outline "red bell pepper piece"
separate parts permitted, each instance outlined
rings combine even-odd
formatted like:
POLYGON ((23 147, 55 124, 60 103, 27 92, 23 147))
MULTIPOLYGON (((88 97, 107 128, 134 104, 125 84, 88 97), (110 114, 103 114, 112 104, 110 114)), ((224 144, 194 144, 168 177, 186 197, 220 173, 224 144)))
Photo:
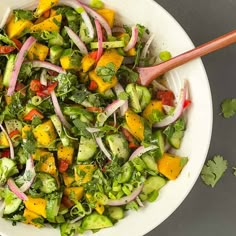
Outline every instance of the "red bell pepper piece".
POLYGON ((25 121, 32 121, 35 116, 37 116, 41 119, 45 118, 44 117, 43 114, 36 109, 32 109, 24 118, 25 121))
POLYGON ((18 50, 20 50, 23 44, 18 40, 19 39, 14 38, 12 40, 15 44, 18 50))
POLYGON ((68 162, 64 160, 60 160, 59 163, 59 168, 58 168, 60 173, 66 172, 69 166, 69 163, 68 162))
POLYGON ((158 99, 162 100, 162 104, 164 105, 173 106, 174 99, 174 95, 173 92, 168 90, 169 91, 165 91, 162 90, 158 91, 157 96, 158 99))
POLYGON ((3 45, 5 46, 0 46, 0 54, 7 54, 15 50, 16 48, 12 46, 11 46, 3 45))
POLYGON ((7 149, 3 150, 1 154, 1 158, 6 157, 6 158, 10 158, 10 149, 7 149))
POLYGON ((88 87, 88 90, 93 91, 97 90, 98 86, 96 82, 92 80, 91 80, 88 87))
POLYGON ((36 79, 32 79, 34 80, 31 80, 30 85, 30 89, 35 92, 42 91, 44 87, 40 82, 40 81, 36 79))

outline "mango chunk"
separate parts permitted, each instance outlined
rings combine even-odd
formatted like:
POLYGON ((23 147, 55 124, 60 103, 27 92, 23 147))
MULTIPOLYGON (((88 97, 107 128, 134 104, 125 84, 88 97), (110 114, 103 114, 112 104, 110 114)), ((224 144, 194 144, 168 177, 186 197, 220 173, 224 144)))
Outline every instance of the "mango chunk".
POLYGON ((65 171, 63 174, 63 180, 66 187, 68 187, 72 185, 72 184, 75 180, 74 176, 72 176, 68 175, 65 171))
POLYGON ((91 181, 93 172, 95 171, 97 167, 95 165, 89 164, 82 164, 84 165, 79 165, 75 166, 74 170, 75 174, 75 181, 76 181, 78 185, 84 184, 90 181, 91 181))
POLYGON ((143 117, 148 120, 148 121, 152 123, 152 118, 153 112, 157 111, 163 113, 163 110, 162 101, 156 100, 152 100, 147 106, 144 110, 143 113, 143 117))
POLYGON ((81 62, 82 64, 82 68, 84 73, 88 72, 94 65, 96 61, 94 58, 93 58, 88 54, 84 56, 81 62))
POLYGON ((104 213, 105 209, 104 205, 100 204, 100 203, 95 201, 94 197, 89 193, 86 193, 85 196, 88 201, 88 202, 93 203, 95 203, 95 210, 101 215, 104 213))
POLYGON ((45 199, 41 198, 33 198, 29 196, 28 195, 28 200, 24 201, 24 203, 27 209, 33 212, 38 215, 42 216, 42 217, 46 218, 46 207, 47 201, 45 199))
POLYGON ((22 35, 24 31, 30 29, 33 25, 33 23, 31 21, 27 20, 21 20, 15 21, 15 19, 16 18, 12 17, 6 27, 6 31, 8 36, 10 39, 15 38, 17 38, 22 35))
POLYGON ((181 162, 181 157, 173 155, 168 153, 164 153, 162 157, 157 161, 157 165, 159 172, 169 179, 172 180, 176 179, 180 173, 183 167, 183 166, 181 162))
POLYGON ((0 148, 8 148, 10 146, 6 135, 4 134, 6 133, 0 132, 0 148))
POLYGON ((137 114, 130 110, 129 110, 125 113, 125 117, 126 123, 128 127, 129 132, 136 138, 140 141, 143 141, 144 139, 144 125, 141 117, 137 114))
POLYGON ((38 24, 33 25, 30 29, 31 33, 44 31, 55 32, 59 32, 61 24, 62 19, 62 15, 60 14, 49 18, 48 18, 45 20, 38 24))
POLYGON ((98 9, 97 12, 99 14, 106 20, 110 27, 113 27, 114 23, 115 15, 115 11, 110 9, 105 8, 103 9, 98 9))
POLYGON ((64 146, 61 144, 58 145, 57 154, 58 160, 63 160, 69 163, 69 165, 71 165, 73 161, 74 149, 74 147, 70 146, 64 146))
POLYGON ((31 60, 36 60, 45 61, 46 58, 48 54, 49 50, 49 48, 48 47, 44 45, 39 43, 35 43, 31 48, 28 53, 28 58, 31 60))
POLYGON ((33 133, 35 138, 37 142, 37 145, 41 147, 48 147, 56 140, 57 134, 55 130, 54 126, 51 120, 49 120, 41 124, 39 124, 35 129, 34 127, 33 133))
POLYGON ((26 208, 24 210, 23 216, 25 219, 24 223, 27 224, 29 224, 34 225, 34 226, 39 228, 43 226, 43 225, 35 221, 38 220, 42 220, 43 222, 43 218, 39 215, 31 211, 26 208))
POLYGON ((80 66, 77 65, 72 62, 72 57, 68 55, 69 56, 62 56, 60 59, 60 63, 63 69, 68 70, 74 70, 78 71, 80 70, 80 66))
POLYGON ((35 17, 39 17, 40 16, 45 12, 55 6, 58 2, 58 0, 39 0, 39 2, 35 12, 35 17))
POLYGON ((96 74, 95 70, 89 72, 89 76, 90 80, 92 80, 96 82, 98 86, 98 92, 102 94, 103 93, 109 89, 114 87, 117 83, 118 81, 116 76, 113 77, 110 82, 104 82, 104 81, 101 77, 96 74))
POLYGON ((79 201, 83 196, 84 192, 84 188, 82 187, 66 187, 64 190, 64 195, 65 195, 70 198, 73 199, 75 199, 79 201))
POLYGON ((42 162, 39 168, 39 171, 47 173, 55 177, 57 177, 57 169, 55 161, 55 159, 52 153, 49 153, 52 155, 46 156, 44 157, 44 161, 43 159, 42 162))

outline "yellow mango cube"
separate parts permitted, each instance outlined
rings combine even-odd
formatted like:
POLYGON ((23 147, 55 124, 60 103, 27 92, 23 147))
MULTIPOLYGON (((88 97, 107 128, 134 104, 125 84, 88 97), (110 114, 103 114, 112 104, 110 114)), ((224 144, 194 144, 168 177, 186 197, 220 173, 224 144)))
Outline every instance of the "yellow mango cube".
POLYGON ((28 195, 28 200, 24 201, 24 203, 27 209, 45 218, 46 218, 46 207, 47 201, 45 199, 41 198, 33 198, 29 196, 28 195))
POLYGON ((84 164, 82 165, 78 165, 74 168, 75 176, 75 181, 76 181, 78 185, 84 184, 90 181, 91 181, 93 173, 96 169, 97 167, 95 165, 89 164, 84 164))
POLYGON ((55 130, 54 126, 51 120, 49 120, 45 122, 41 124, 40 124, 36 127, 33 129, 33 133, 35 138, 37 142, 37 145, 41 147, 47 147, 51 145, 56 139, 57 138, 57 134, 55 130))
POLYGON ((21 20, 15 21, 15 17, 12 17, 6 27, 6 31, 8 36, 10 39, 19 37, 23 32, 23 31, 27 30, 33 26, 33 23, 31 21, 27 20, 21 20))
POLYGON ((34 226, 39 228, 43 226, 43 225, 40 224, 35 222, 36 219, 44 219, 41 216, 31 211, 26 208, 24 210, 23 216, 25 219, 26 220, 22 223, 29 224, 34 225, 34 226))
POLYGON ((74 199, 79 200, 77 201, 81 200, 82 196, 83 197, 84 192, 84 188, 82 187, 66 187, 64 190, 64 195, 68 197, 73 200, 74 199))
POLYGON ((95 64, 96 60, 93 58, 88 54, 84 56, 81 62, 82 64, 82 68, 84 73, 88 72, 95 64))
POLYGON ((7 137, 4 132, 0 132, 0 148, 8 148, 10 146, 8 141, 7 137))
POLYGON ((45 61, 46 58, 48 54, 49 50, 49 48, 48 47, 44 45, 39 43, 35 43, 31 48, 28 53, 28 58, 31 60, 36 60, 45 61))
POLYGON ((73 161, 74 149, 74 147, 70 146, 64 146, 61 144, 58 145, 57 154, 58 160, 63 160, 70 164, 71 165, 73 161))
POLYGON ((156 110, 162 113, 163 113, 163 108, 162 101, 158 100, 152 100, 147 106, 144 110, 143 113, 143 117, 149 121, 150 122, 152 122, 152 117, 151 117, 154 111, 156 110))
POLYGON ((79 66, 72 63, 71 58, 72 60, 71 56, 67 55, 66 56, 62 56, 60 59, 60 63, 63 69, 68 70, 74 70, 79 71, 80 69, 80 67, 79 66))
POLYGON ((45 12, 55 6, 58 2, 58 0, 39 0, 39 2, 35 12, 35 17, 39 17, 40 16, 45 12))
POLYGON ((75 177, 73 176, 68 175, 65 171, 63 174, 63 180, 66 187, 67 187, 71 186, 74 181, 75 181, 75 177))
POLYGON ((55 159, 52 153, 49 153, 52 155, 46 156, 45 156, 43 161, 42 162, 39 168, 39 171, 47 173, 55 177, 57 176, 57 169, 55 161, 55 159))
POLYGON ((106 20, 110 27, 113 27, 114 23, 115 15, 115 11, 110 9, 105 8, 103 9, 98 9, 97 12, 99 14, 106 20))
POLYGON ((30 29, 31 33, 44 31, 55 32, 59 32, 60 26, 61 26, 62 16, 60 13, 59 15, 58 15, 48 18, 45 20, 38 24, 33 25, 30 29))

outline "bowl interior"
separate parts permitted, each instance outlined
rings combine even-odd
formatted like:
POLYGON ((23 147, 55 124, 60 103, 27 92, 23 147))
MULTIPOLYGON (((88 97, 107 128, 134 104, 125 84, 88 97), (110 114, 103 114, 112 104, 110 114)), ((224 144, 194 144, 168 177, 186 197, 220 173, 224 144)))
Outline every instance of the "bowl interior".
MULTIPOLYGON (((94 234, 90 233, 85 235, 104 236, 131 236, 140 236, 145 234, 157 226, 175 211, 190 191, 198 177, 207 155, 211 137, 212 127, 212 103, 211 94, 207 77, 204 67, 200 59, 196 59, 168 73, 167 76, 176 75, 189 81, 190 92, 192 103, 191 107, 188 112, 188 127, 181 148, 178 152, 179 155, 189 157, 189 161, 179 177, 176 181, 169 182, 161 191, 158 200, 152 204, 148 204, 142 209, 137 212, 129 212, 126 217, 114 226, 114 227, 102 230, 94 234)), ((193 48, 193 44, 183 29, 168 12, 152 0, 144 0, 140 1, 134 0, 104 0, 108 7, 116 10, 117 14, 118 23, 122 22, 125 24, 130 25, 138 23, 146 26, 151 32, 155 34, 155 40, 153 50, 157 53, 162 50, 167 50, 171 52, 173 56, 177 55, 185 51, 193 48)), ((39 229, 23 224, 19 224, 15 227, 9 222, 0 219, 0 234, 3 236, 10 236, 14 235, 25 236, 31 236, 33 231, 33 236, 42 236, 44 233, 51 236, 59 236, 59 232, 53 228, 39 229)), ((33 3, 36 1, 28 0, 22 0, 17 2, 13 0, 2 0, 0 4, 0 17, 4 13, 5 6, 18 7, 25 6, 26 3, 33 3)))

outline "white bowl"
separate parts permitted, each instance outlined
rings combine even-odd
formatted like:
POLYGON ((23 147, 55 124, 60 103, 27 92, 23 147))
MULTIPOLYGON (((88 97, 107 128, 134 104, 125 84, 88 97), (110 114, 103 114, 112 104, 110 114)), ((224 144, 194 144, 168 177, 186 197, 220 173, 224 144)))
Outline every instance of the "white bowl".
MULTIPOLYGON (((189 157, 189 161, 177 180, 171 181, 161 190, 160 195, 157 201, 150 204, 146 204, 144 208, 136 212, 135 211, 129 212, 125 218, 117 223, 114 227, 102 230, 94 234, 94 236, 140 236, 146 234, 161 223, 175 211, 177 207, 181 204, 192 188, 199 175, 207 155, 211 137, 212 127, 212 103, 211 94, 207 77, 204 67, 201 60, 197 59, 182 66, 174 70, 175 74, 189 81, 192 104, 188 114, 188 126, 181 149, 179 151, 180 155, 189 157)), ((138 23, 147 26, 151 32, 156 33, 155 48, 157 52, 161 50, 169 50, 173 56, 193 48, 193 44, 188 36, 182 28, 170 14, 155 2, 151 0, 103 0, 107 5, 117 11, 117 16, 120 21, 130 25, 138 23)), ((38 229, 32 226, 22 224, 18 224, 14 228, 11 223, 0 218, 0 235, 5 236, 39 236, 43 235, 58 236, 60 235, 59 231, 51 228, 38 229)), ((14 7, 19 7, 29 2, 36 2, 31 0, 22 0, 18 1, 12 0, 1 0, 0 6, 0 16, 4 13, 5 9, 2 5, 14 7)), ((88 233, 87 235, 93 235, 88 233)))

